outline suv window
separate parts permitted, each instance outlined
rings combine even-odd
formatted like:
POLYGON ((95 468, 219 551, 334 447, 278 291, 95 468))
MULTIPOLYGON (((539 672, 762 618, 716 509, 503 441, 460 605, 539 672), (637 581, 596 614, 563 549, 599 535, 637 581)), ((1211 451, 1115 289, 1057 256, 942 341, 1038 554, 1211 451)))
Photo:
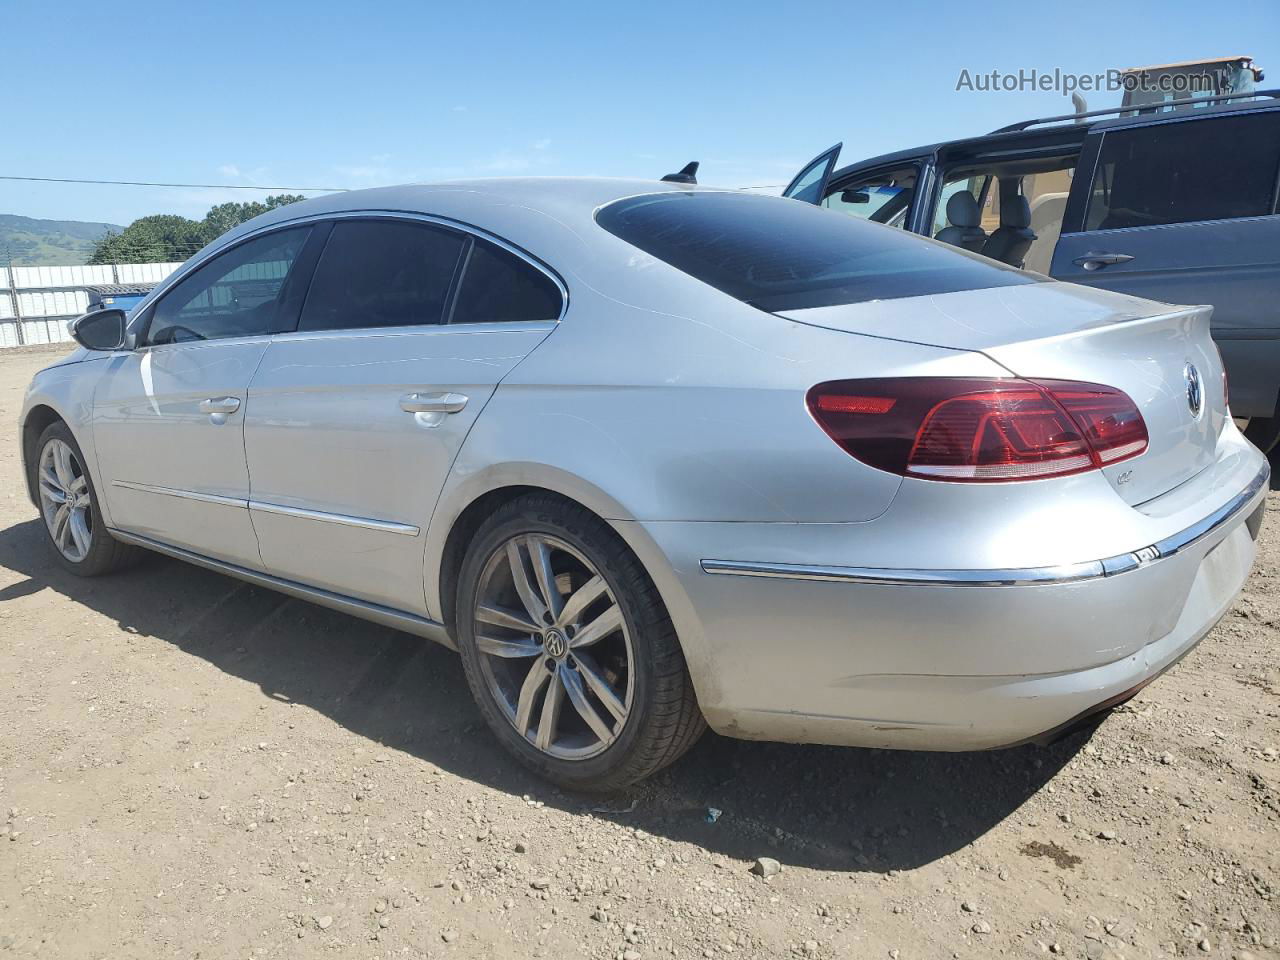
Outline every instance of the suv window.
POLYGON ((455 231, 422 223, 392 220, 349 220, 336 223, 319 259, 299 322, 299 330, 354 329, 437 324, 442 321, 443 311, 465 238, 455 231))
POLYGON ((1086 219, 1086 231, 1267 215, 1275 212, 1277 173, 1280 166, 1280 111, 1228 117, 1217 117, 1166 123, 1104 133, 1086 219))
POLYGON ((557 320, 562 312, 562 296, 556 284, 542 272, 513 254, 484 239, 477 238, 474 242, 457 295, 451 318, 452 323, 557 320))
POLYGON ((283 316, 286 308, 282 294, 287 280, 310 231, 309 226, 275 232, 242 243, 217 256, 181 281, 158 301, 150 320, 146 341, 150 345, 262 335, 281 329, 281 324, 291 325, 292 318, 283 316))
POLYGON ((885 230, 854 217, 840 216, 811 204, 761 196, 724 192, 683 191, 629 198, 605 206, 595 215, 599 226, 653 256, 739 300, 771 312, 1038 282, 1035 276, 897 231, 885 230))
POLYGON ((915 164, 901 169, 881 173, 863 180, 846 183, 822 199, 822 206, 850 215, 904 229, 907 215, 914 195, 918 172, 915 164))

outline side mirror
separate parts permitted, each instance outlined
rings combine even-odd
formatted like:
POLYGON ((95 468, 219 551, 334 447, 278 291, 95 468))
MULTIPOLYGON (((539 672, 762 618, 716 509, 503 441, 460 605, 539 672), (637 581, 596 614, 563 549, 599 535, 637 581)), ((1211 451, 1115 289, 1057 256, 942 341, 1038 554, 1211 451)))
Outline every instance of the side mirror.
POLYGON ((854 204, 864 204, 870 202, 870 197, 869 192, 865 190, 852 189, 842 191, 840 198, 843 203, 854 204))
POLYGON ((120 309, 108 308, 88 313, 73 321, 69 331, 74 339, 87 349, 98 351, 111 351, 124 348, 126 343, 126 312, 120 309))

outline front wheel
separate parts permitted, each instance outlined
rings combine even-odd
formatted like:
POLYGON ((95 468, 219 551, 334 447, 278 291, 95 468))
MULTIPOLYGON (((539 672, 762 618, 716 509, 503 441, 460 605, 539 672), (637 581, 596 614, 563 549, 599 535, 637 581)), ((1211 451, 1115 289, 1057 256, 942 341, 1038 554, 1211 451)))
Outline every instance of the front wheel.
POLYGON ((571 789, 605 791, 627 786, 675 760, 696 741, 704 726, 676 633, 662 600, 637 559, 608 525, 583 508, 551 496, 527 496, 507 504, 481 526, 463 561, 457 596, 458 639, 468 683, 488 725, 507 749, 534 772, 571 789))
POLYGON ((69 428, 63 422, 54 422, 45 429, 36 443, 36 454, 30 466, 46 533, 57 558, 64 568, 80 576, 94 576, 114 571, 132 563, 140 553, 139 549, 120 543, 105 528, 94 487, 81 450, 69 428))

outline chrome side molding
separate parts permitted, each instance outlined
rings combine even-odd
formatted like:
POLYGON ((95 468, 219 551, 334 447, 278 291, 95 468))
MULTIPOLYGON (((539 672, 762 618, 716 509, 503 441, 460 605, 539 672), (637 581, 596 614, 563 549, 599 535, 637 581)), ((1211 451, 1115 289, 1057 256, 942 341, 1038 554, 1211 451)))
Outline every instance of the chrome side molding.
POLYGON ((1270 478, 1270 467, 1266 462, 1246 487, 1219 508, 1185 529, 1158 542, 1131 552, 1098 560, 1058 566, 998 569, 898 569, 703 559, 700 564, 703 573, 710 574, 885 585, 982 586, 1027 586, 1076 582, 1121 574, 1174 555, 1206 538, 1236 518, 1266 492, 1270 478))
POLYGON ((110 529, 111 535, 120 541, 141 547, 227 575, 354 616, 441 643, 454 649, 453 642, 442 624, 417 615, 339 594, 211 558, 146 537, 128 533, 117 529, 110 529))
POLYGON ((121 488, 268 513, 343 525, 414 537, 419 536, 420 528, 414 525, 307 509, 265 502, 228 497, 200 492, 113 479, 112 485, 121 488))
POLYGON ((249 500, 247 504, 249 509, 253 511, 313 520, 415 537, 420 533, 420 528, 414 525, 352 516, 249 500))
POLYGON ((112 486, 142 492, 240 508, 247 508, 247 500, 167 487, 122 480, 112 480, 112 486))

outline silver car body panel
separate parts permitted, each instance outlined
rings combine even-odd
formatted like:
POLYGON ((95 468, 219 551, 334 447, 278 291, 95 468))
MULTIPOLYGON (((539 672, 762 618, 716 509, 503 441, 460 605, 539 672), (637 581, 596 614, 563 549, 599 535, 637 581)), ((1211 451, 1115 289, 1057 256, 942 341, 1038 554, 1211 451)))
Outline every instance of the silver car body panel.
POLYGON ((839 582, 955 586, 1008 586, 1075 582, 1124 573, 1171 556, 1191 546, 1237 518, 1242 512, 1256 507, 1260 494, 1268 487, 1271 471, 1265 464, 1249 484, 1226 503, 1191 526, 1160 541, 1118 556, 1061 566, 1007 569, 895 569, 731 561, 709 559, 701 561, 700 566, 704 573, 839 582))
POLYGON ((108 502, 113 525, 218 559, 256 568, 262 568, 255 532, 244 504, 249 498, 249 477, 244 448, 243 427, 249 382, 267 350, 267 338, 244 338, 158 346, 112 355, 98 384, 93 405, 93 430, 98 446, 98 467, 111 484, 98 484, 99 498, 108 502), (209 398, 226 396, 238 401, 238 410, 226 416, 203 412, 200 405, 209 398), (172 491, 186 491, 194 496, 174 496, 172 491))
POLYGON ((703 713, 722 734, 771 739, 944 749, 997 746, 1046 730, 1153 677, 1193 645, 1227 608, 1249 571, 1254 547, 1245 519, 1265 494, 1257 486, 1265 462, 1231 424, 1216 384, 1221 369, 1200 338, 1204 313, 1051 282, 773 315, 738 302, 597 227, 596 208, 628 195, 702 188, 634 181, 507 180, 380 189, 325 197, 277 209, 220 239, 139 306, 137 317, 189 268, 259 230, 308 219, 373 213, 426 214, 496 237, 555 271, 569 302, 559 323, 464 332, 450 328, 262 337, 260 365, 246 382, 243 408, 248 490, 214 473, 136 467, 103 443, 140 445, 143 460, 161 454, 126 415, 155 416, 144 391, 106 390, 103 433, 93 415, 93 393, 106 371, 136 362, 127 351, 49 369, 36 376, 23 411, 46 405, 68 420, 86 454, 111 527, 135 542, 446 642, 444 545, 458 518, 483 495, 532 486, 568 496, 607 520, 637 555, 662 595, 680 638, 703 713), (893 376, 1016 376, 1115 381, 1152 415, 1153 454, 1103 471, 1020 483, 955 484, 889 475, 847 456, 809 417, 803 394, 824 380, 893 376), (1178 350, 1203 369, 1207 403, 1195 429, 1178 429, 1170 369, 1178 350), (231 515, 256 525, 263 558, 232 559, 235 521, 194 547, 158 528, 211 529, 231 515), (457 393, 469 397, 462 412, 428 426, 395 405, 401 392, 457 393), (852 577, 737 576, 705 570, 704 560, 737 570, 855 571, 852 577), (201 522, 144 511, 124 499, 209 512, 201 522), (961 584, 918 582, 900 572, 958 572, 961 584), (234 507, 173 495, 172 490, 235 500, 234 507), (865 571, 896 571, 887 582, 863 577, 865 571))
POLYGON ((427 616, 422 576, 424 545, 417 531, 428 529, 436 500, 460 448, 502 378, 551 332, 553 323, 408 327, 392 330, 285 334, 272 339, 251 386, 244 439, 253 479, 249 509, 265 568, 274 574, 427 616), (420 393, 456 393, 464 405, 454 412, 407 412, 401 405, 402 397, 420 393), (336 515, 375 518, 375 523, 324 522, 336 515))

